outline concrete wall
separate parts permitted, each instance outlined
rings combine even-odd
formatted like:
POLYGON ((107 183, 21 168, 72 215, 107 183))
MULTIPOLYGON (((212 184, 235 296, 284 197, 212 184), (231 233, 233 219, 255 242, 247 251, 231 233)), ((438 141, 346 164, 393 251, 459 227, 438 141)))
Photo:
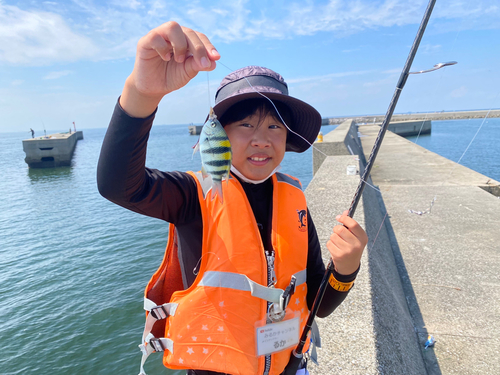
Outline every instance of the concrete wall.
MULTIPOLYGON (((313 151, 313 175, 317 172, 327 156, 344 155, 358 155, 362 157, 364 155, 358 133, 358 128, 353 120, 351 119, 341 123, 337 128, 324 136, 322 142, 315 141, 313 151)), ((402 136, 407 136, 421 134, 430 134, 432 125, 430 121, 401 121, 389 123, 388 130, 402 136)))
POLYGON ((313 174, 315 174, 326 158, 327 156, 340 155, 349 155, 360 154, 360 143, 356 141, 358 140, 356 128, 352 120, 346 120, 334 130, 324 136, 322 142, 315 142, 313 150, 313 174))
MULTIPOLYGON (((324 319, 316 319, 320 328, 323 347, 318 350, 319 366, 311 365, 309 369, 312 375, 329 374, 424 374, 426 370, 420 351, 416 334, 408 307, 392 250, 390 237, 385 227, 380 225, 384 222, 376 192, 366 188, 354 217, 365 229, 370 239, 370 243, 362 258, 362 266, 354 287, 346 300, 332 315, 324 319)), ((352 134, 357 134, 356 126, 350 123, 338 128, 323 138, 325 142, 316 144, 323 150, 345 154, 336 156, 326 156, 315 150, 314 156, 324 160, 306 190, 308 205, 318 233, 325 263, 329 260, 329 254, 325 245, 336 222, 334 217, 349 208, 354 193, 358 185, 360 176, 347 174, 347 166, 356 165, 362 174, 363 164, 358 155, 345 155, 349 149, 358 150, 359 144, 357 137, 351 138, 352 134), (330 139, 334 145, 328 145, 330 139)))
MULTIPOLYGON (((341 306, 327 319, 317 319, 322 334, 323 348, 318 350, 320 366, 310 365, 310 374, 500 374, 500 321, 499 317, 500 285, 500 217, 499 182, 452 162, 388 131, 385 137, 366 188, 354 217, 367 231, 369 242, 362 259, 362 267, 354 288, 341 306), (429 333, 436 337, 435 347, 425 349, 424 345, 429 333)), ((352 122, 349 129, 341 126, 323 138, 336 144, 314 144, 322 149, 313 153, 313 158, 321 158, 323 162, 314 161, 316 172, 306 191, 309 207, 322 244, 325 263, 329 260, 326 243, 336 222, 334 217, 349 207, 360 177, 347 175, 346 167, 357 163, 361 173, 379 131, 380 126, 357 126, 352 122), (361 145, 361 155, 348 155, 349 147, 353 150, 361 145), (360 134, 360 139, 350 138, 354 134, 360 134), (327 152, 342 154, 328 157, 327 152)))
POLYGON ((388 130, 394 133, 404 137, 422 134, 430 134, 431 132, 432 125, 430 120, 419 120, 417 121, 394 121, 396 122, 391 121, 388 127, 388 130))
MULTIPOLYGON (((497 357, 500 350, 500 288, 500 230, 500 200, 493 193, 500 188, 499 182, 451 161, 390 132, 385 137, 370 177, 383 196, 383 210, 387 210, 386 228, 391 229, 393 250, 399 259, 398 268, 428 373, 437 374, 500 374, 500 362, 497 357), (436 345, 427 351, 422 348, 428 333, 436 338, 436 345)), ((359 126, 365 156, 369 153, 379 130, 377 126, 359 126)))

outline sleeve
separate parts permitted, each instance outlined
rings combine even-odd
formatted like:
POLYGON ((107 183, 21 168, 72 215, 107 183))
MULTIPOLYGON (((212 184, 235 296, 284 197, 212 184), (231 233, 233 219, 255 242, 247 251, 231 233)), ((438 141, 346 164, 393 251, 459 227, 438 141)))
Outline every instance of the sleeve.
MULTIPOLYGON (((307 300, 309 310, 311 310, 318 290, 325 273, 326 269, 321 256, 321 248, 314 224, 308 209, 308 219, 307 217, 308 226, 309 244, 307 266, 307 283, 308 287, 307 300)), ((331 314, 345 299, 349 292, 341 292, 334 289, 328 284, 320 306, 317 313, 317 317, 324 318, 331 314)), ((334 276, 338 281, 345 282, 355 281, 358 271, 350 275, 341 275, 334 271, 334 276)))
POLYGON ((163 172, 145 167, 147 146, 150 132, 156 112, 146 118, 132 118, 117 103, 103 142, 97 168, 97 183, 100 194, 107 199, 123 207, 135 212, 177 224, 189 222, 200 211, 198 199, 193 199, 197 194, 196 182, 189 174, 181 172, 163 172))

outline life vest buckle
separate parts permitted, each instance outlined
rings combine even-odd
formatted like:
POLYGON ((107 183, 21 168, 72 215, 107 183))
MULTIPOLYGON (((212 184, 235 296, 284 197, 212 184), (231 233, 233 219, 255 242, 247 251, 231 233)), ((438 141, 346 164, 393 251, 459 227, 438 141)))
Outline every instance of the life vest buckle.
POLYGON ((163 305, 159 305, 152 308, 151 307, 150 313, 156 320, 160 320, 165 319, 170 315, 163 305))
POLYGON ((161 340, 153 337, 149 341, 149 343, 153 348, 155 352, 161 352, 165 351, 166 348, 164 346, 161 340))
POLYGON ((295 275, 294 274, 291 278, 290 284, 288 285, 283 293, 280 297, 280 303, 279 301, 280 308, 283 312, 285 310, 289 303, 291 298, 295 292, 296 288, 296 280, 297 280, 295 275))

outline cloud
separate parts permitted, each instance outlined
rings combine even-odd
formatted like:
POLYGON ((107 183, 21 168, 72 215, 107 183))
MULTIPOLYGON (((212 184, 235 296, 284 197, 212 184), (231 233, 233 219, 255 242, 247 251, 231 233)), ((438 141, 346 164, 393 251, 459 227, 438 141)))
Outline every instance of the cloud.
POLYGON ((77 34, 71 30, 61 16, 53 13, 37 11, 25 11, 13 6, 0 4, 0 62, 16 65, 44 65, 50 62, 57 61, 64 62, 90 58, 98 51, 90 38, 77 34))
MULTIPOLYGON (((279 7, 273 2, 261 0, 216 0, 212 1, 192 0, 186 4, 175 0, 114 0, 103 2, 80 0, 56 4, 52 1, 30 2, 31 9, 5 4, 0 0, 0 62, 12 65, 46 65, 56 62, 70 62, 84 60, 104 60, 134 57, 137 40, 148 31, 168 20, 173 20, 206 34, 214 43, 229 43, 267 39, 287 39, 297 36, 309 36, 324 32, 332 33, 337 38, 369 30, 392 27, 419 24, 428 0, 358 0, 354 1, 336 0, 325 1, 313 0, 280 2, 279 7)), ((459 1, 455 0, 442 0, 436 5, 431 22, 437 29, 446 31, 475 28, 480 29, 499 28, 500 7, 492 0, 459 1)), ((441 47, 428 45, 427 50, 432 52, 441 47)))
POLYGON ((467 93, 468 91, 466 87, 464 86, 462 86, 456 89, 451 92, 450 96, 454 98, 459 98, 464 97, 467 93))
POLYGON ((363 70, 361 71, 355 71, 343 72, 333 73, 317 76, 312 76, 297 78, 288 79, 286 83, 291 84, 306 83, 310 82, 319 81, 323 82, 325 81, 329 81, 335 78, 342 78, 352 76, 358 76, 373 73, 373 71, 369 70, 363 70))
POLYGON ((388 74, 391 75, 396 74, 400 74, 403 68, 402 66, 401 68, 385 70, 381 72, 384 74, 388 74))
POLYGON ((129 0, 123 1, 125 0, 121 0, 119 1, 114 3, 119 6, 127 7, 131 9, 136 10, 143 6, 142 5, 141 2, 134 0, 129 0))
POLYGON ((440 51, 441 51, 442 47, 441 45, 422 44, 421 44, 419 48, 422 52, 423 53, 430 54, 434 54, 440 51))
POLYGON ((357 52, 361 50, 361 48, 355 48, 351 49, 345 49, 340 52, 344 53, 350 53, 357 52))
POLYGON ((58 78, 71 74, 73 72, 69 70, 64 70, 66 71, 59 71, 51 72, 42 78, 45 80, 59 79, 58 78))
MULTIPOLYGON (((374 29, 419 24, 427 4, 427 0, 359 0, 355 1, 333 0, 327 2, 313 1, 291 1, 278 8, 273 4, 262 1, 249 2, 244 0, 234 1, 221 0, 212 2, 193 1, 185 13, 190 24, 217 41, 228 42, 254 40, 258 38, 275 39, 285 39, 293 36, 302 35, 310 36, 322 32, 332 32, 338 37, 374 29)), ((458 2, 454 0, 443 0, 436 6, 432 20, 447 22, 447 27, 459 29, 474 22, 475 27, 481 28, 481 23, 486 28, 499 25, 497 21, 500 11, 498 6, 492 4, 492 0, 479 0, 472 2, 458 2)))

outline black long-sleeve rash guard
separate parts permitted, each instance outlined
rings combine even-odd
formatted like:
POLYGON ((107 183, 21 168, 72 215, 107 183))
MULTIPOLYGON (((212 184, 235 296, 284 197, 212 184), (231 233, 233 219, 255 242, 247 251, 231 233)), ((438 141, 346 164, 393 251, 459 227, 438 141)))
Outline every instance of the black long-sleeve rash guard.
MULTIPOLYGON (((202 219, 196 184, 192 176, 184 172, 165 172, 145 167, 147 144, 155 113, 144 119, 129 117, 117 103, 102 146, 97 171, 97 180, 99 191, 105 198, 127 209, 175 224, 178 232, 181 266, 186 270, 194 270, 201 256, 202 232, 202 219)), ((272 182, 270 178, 264 183, 255 185, 241 182, 246 193, 260 229, 263 242, 266 249, 270 248, 271 239, 270 217, 272 201, 272 182)), ((324 274, 325 267, 321 257, 321 250, 314 224, 308 211, 307 219, 309 240, 307 264, 307 284, 308 288, 307 301, 310 310, 324 274)), ((317 315, 326 318, 345 298, 348 292, 339 292, 328 286, 317 315)), ((354 280, 357 272, 349 276, 339 275, 335 271, 334 275, 340 282, 348 282, 354 280)), ((190 286, 196 277, 187 272, 189 279, 183 281, 190 286)))

